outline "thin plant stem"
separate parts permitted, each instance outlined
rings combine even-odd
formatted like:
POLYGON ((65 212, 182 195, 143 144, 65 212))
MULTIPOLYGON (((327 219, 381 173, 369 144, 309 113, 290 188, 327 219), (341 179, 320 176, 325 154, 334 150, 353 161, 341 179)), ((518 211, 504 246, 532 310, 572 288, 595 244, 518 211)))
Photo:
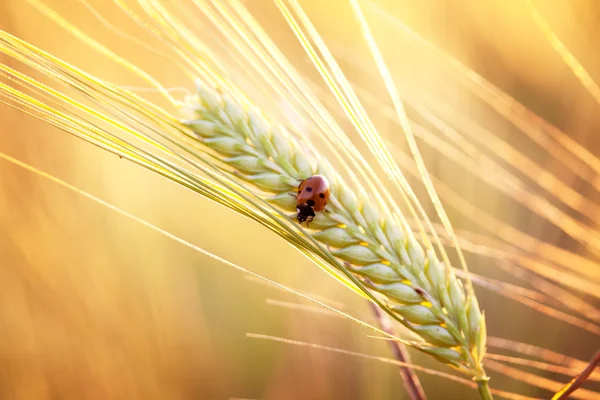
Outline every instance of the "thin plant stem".
MULTIPOLYGON (((399 369, 400 374, 404 383, 404 386, 411 400, 426 400, 427 398, 419 379, 414 370, 408 366, 400 366, 399 369)), ((404 344, 391 340, 389 343, 394 356, 399 362, 410 364, 411 362, 410 356, 404 344)), ((369 302, 370 305, 379 322, 380 328, 387 333, 393 335, 393 331, 389 319, 382 312, 376 304, 369 302)))
POLYGON ((493 400, 493 396, 490 389, 488 382, 489 382, 489 379, 483 379, 477 381, 478 386, 478 390, 482 400, 493 400))
POLYGON ((562 400, 567 399, 569 395, 579 388, 583 383, 600 363, 600 351, 598 351, 584 370, 574 378, 566 385, 559 391, 553 396, 552 400, 562 400))

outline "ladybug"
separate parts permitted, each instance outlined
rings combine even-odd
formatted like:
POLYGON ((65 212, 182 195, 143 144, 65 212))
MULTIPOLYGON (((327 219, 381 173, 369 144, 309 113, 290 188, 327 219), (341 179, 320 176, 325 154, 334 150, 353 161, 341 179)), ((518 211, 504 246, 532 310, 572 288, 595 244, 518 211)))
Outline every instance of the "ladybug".
POLYGON ((298 187, 298 192, 296 196, 297 204, 297 218, 299 223, 312 221, 315 216, 315 212, 319 212, 324 211, 330 196, 329 181, 322 175, 314 175, 302 181, 301 182, 298 187))

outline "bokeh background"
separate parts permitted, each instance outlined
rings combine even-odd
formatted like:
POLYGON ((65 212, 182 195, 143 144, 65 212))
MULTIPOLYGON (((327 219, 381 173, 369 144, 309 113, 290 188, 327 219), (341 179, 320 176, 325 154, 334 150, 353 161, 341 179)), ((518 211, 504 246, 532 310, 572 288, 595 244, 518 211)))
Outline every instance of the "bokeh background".
MULTIPOLYGON (((246 333, 266 334, 387 357, 392 356, 385 342, 366 337, 373 332, 341 318, 276 306, 275 302, 307 303, 262 283, 162 236, 56 184, 2 160, 0 172, 0 399, 405 399, 397 368, 376 361, 246 337, 246 333)), ((12 109, 0 106, 0 150, 64 180, 232 262, 288 286, 329 299, 367 321, 375 322, 365 302, 322 272, 280 238, 259 225, 174 184, 12 109)), ((420 1, 389 0, 377 2, 411 28, 491 81, 596 154, 600 153, 598 106, 548 44, 521 1, 420 1)), ((384 22, 373 30, 392 70, 406 72, 406 82, 454 105, 525 152, 532 159, 586 196, 594 196, 587 186, 537 148, 507 122, 473 99, 465 88, 448 79, 441 64, 384 22)), ((535 312, 519 304, 478 288, 481 306, 487 311, 489 335, 524 341, 587 360, 597 348, 598 338, 535 312)), ((123 85, 139 85, 113 62, 77 41, 22 0, 5 0, 0 3, 0 27, 96 75, 123 85)), ((538 238, 586 255, 586 248, 565 237, 557 229, 469 175, 425 145, 422 150, 432 173, 457 188, 468 200, 538 238)), ((598 1, 535 1, 543 17, 590 73, 600 80, 598 1)), ((105 29, 78 0, 48 0, 49 4, 87 33, 152 74, 167 87, 183 86, 193 88, 170 63, 135 47, 105 29)), ((301 2, 319 29, 353 56, 367 55, 347 2, 310 0, 301 2)), ((245 3, 298 68, 317 83, 319 78, 271 1, 253 0, 245 3)), ((478 398, 472 389, 419 373, 429 398, 478 398)), ((343 64, 349 78, 389 103, 380 83, 346 60, 343 64)), ((93 5, 111 22, 126 31, 141 33, 109 1, 94 1, 93 5)), ((492 373, 494 386, 532 396, 549 397, 548 393, 492 373)), ((488 264, 486 258, 469 256, 472 271, 511 282, 513 277, 488 264)), ((374 114, 376 126, 403 147, 400 129, 374 114)), ((413 353, 415 363, 448 371, 433 360, 413 353)), ((473 224, 448 209, 458 228, 477 229, 473 224)), ((14 61, 0 55, 1 61, 18 68, 14 61)))

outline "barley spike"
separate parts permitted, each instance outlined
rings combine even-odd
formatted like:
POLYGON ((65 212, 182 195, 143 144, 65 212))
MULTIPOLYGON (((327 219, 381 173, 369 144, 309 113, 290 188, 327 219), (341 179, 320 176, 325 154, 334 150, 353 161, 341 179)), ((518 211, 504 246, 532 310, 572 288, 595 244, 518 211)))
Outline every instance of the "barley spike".
POLYGON ((230 96, 197 82, 197 94, 187 97, 182 107, 183 123, 189 130, 189 135, 212 150, 223 163, 231 168, 234 175, 263 192, 267 201, 287 212, 294 212, 296 203, 294 197, 299 181, 315 174, 322 174, 330 181, 331 197, 326 213, 318 213, 308 230, 313 238, 327 247, 330 251, 362 285, 361 290, 367 291, 381 301, 394 318, 422 339, 412 345, 443 362, 459 369, 477 379, 486 379, 482 366, 482 359, 485 353, 485 321, 474 296, 468 296, 450 267, 440 262, 433 250, 426 250, 393 220, 384 218, 362 194, 348 190, 342 179, 325 160, 303 150, 283 127, 271 124, 255 110, 244 108, 230 96))

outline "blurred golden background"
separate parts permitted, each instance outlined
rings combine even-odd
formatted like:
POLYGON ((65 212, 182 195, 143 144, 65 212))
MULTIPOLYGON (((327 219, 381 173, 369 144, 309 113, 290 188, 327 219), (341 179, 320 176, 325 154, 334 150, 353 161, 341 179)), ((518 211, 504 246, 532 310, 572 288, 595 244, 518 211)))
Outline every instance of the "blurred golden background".
MULTIPOLYGON (((0 164, 0 399, 406 399, 396 367, 347 355, 248 338, 245 333, 259 333, 321 344, 391 358, 387 343, 366 337, 372 332, 344 319, 274 306, 277 301, 300 303, 299 299, 264 284, 162 236, 95 203, 3 160, 0 164)), ((367 303, 336 282, 283 241, 263 227, 166 180, 7 107, 0 107, 0 150, 64 180, 228 260, 285 285, 339 302, 355 315, 373 323, 367 303)), ((539 32, 522 1, 428 1, 390 0, 377 3, 431 42, 459 59, 596 154, 600 152, 598 106, 539 32)), ((505 140, 527 152, 528 156, 584 195, 593 196, 589 188, 545 154, 539 152, 501 117, 489 117, 492 113, 447 79, 417 46, 403 52, 406 40, 382 24, 373 30, 391 68, 406 70, 408 82, 462 108, 473 118, 494 127, 505 140)), ((597 337, 536 313, 518 303, 478 288, 481 306, 487 313, 489 334, 531 343, 587 360, 597 348, 597 337)), ((0 27, 91 73, 120 84, 135 86, 116 64, 77 41, 22 0, 5 0, 0 6, 0 27)), ((538 238, 585 254, 585 250, 546 222, 474 179, 465 179, 461 169, 425 146, 422 151, 432 174, 459 187, 468 200, 538 238)), ((548 23, 593 76, 600 80, 598 1, 556 1, 535 3, 548 23)), ((87 33, 151 73, 166 87, 184 86, 193 89, 169 63, 147 52, 136 50, 103 27, 78 0, 48 0, 49 4, 87 33)), ((364 46, 346 1, 302 1, 316 25, 328 36, 344 43, 348 52, 364 46)), ((247 5, 297 67, 317 82, 318 78, 271 1, 252 0, 247 5)), ((477 399, 475 391, 440 378, 419 374, 429 399, 477 399)), ((110 1, 91 2, 106 19, 128 31, 130 22, 110 1)), ((526 395, 548 397, 548 393, 492 373, 493 384, 526 395)), ((473 255, 468 261, 472 271, 511 282, 511 275, 482 264, 488 260, 473 255)), ((371 78, 345 64, 350 79, 372 90, 388 103, 385 93, 371 78)), ((375 124, 389 137, 402 136, 398 129, 374 115, 375 124)), ((473 224, 449 210, 457 228, 474 229, 473 224)), ((437 362, 413 353, 414 363, 439 369, 437 362)), ((14 61, 2 56, 1 61, 17 67, 14 61)))

